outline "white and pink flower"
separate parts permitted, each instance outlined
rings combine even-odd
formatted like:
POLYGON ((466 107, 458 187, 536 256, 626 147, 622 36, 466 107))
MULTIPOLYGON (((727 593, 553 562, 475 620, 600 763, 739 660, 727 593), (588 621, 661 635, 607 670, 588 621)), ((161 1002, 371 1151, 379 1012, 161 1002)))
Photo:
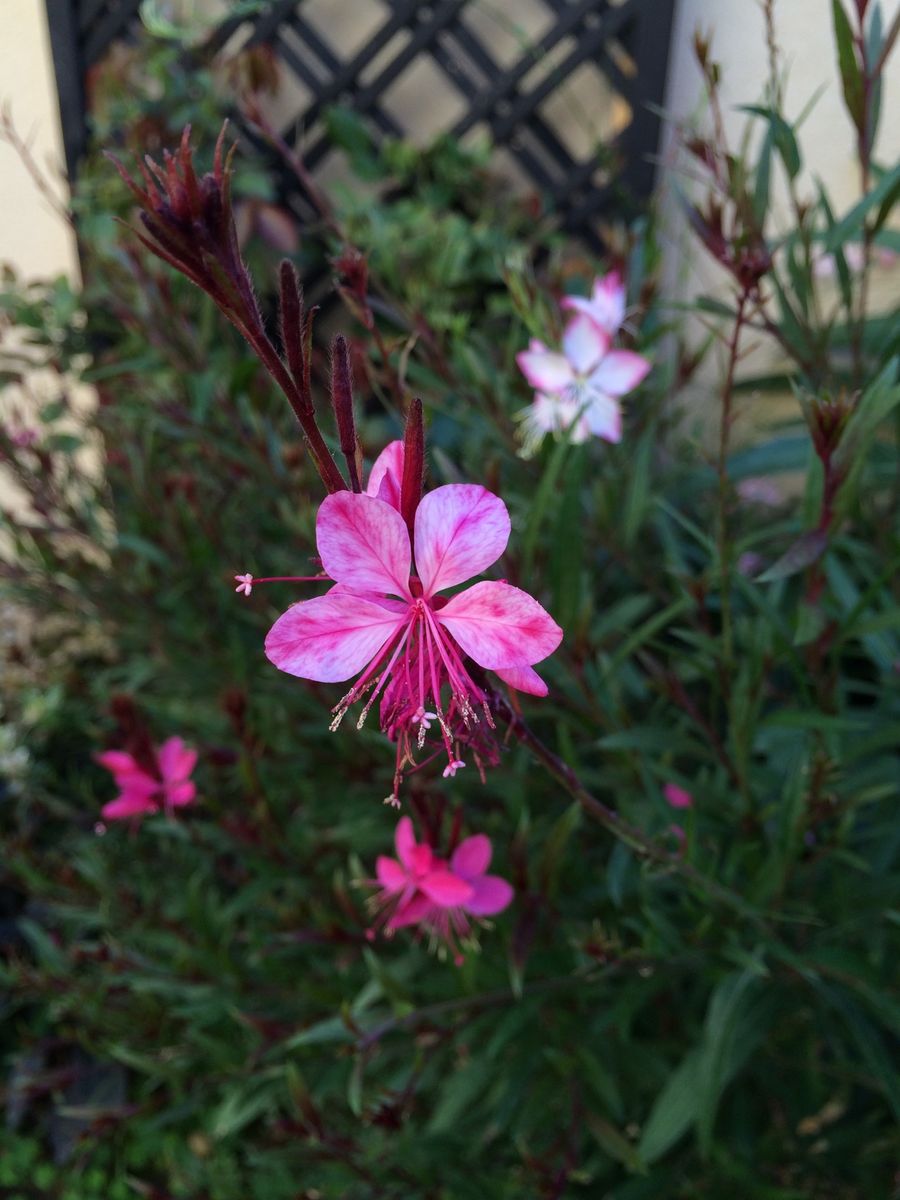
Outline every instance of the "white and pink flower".
POLYGON ((532 340, 528 349, 516 355, 518 364, 529 383, 537 390, 534 405, 523 414, 526 453, 534 449, 546 432, 568 431, 572 441, 580 442, 593 435, 614 443, 622 439, 621 397, 639 385, 649 372, 651 364, 639 354, 626 350, 612 349, 611 334, 582 311, 566 325, 561 353, 553 351, 537 340, 532 340))

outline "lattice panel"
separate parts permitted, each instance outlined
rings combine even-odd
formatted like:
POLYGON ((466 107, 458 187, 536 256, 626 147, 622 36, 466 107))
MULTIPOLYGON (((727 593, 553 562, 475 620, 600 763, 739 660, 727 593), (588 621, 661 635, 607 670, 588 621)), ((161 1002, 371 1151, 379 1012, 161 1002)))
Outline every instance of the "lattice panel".
MULTIPOLYGON (((662 103, 674 0, 444 0, 272 0, 252 15, 225 19, 210 38, 214 48, 269 44, 283 63, 285 84, 275 111, 286 140, 296 146, 311 172, 327 177, 333 152, 324 124, 328 108, 338 103, 362 115, 377 142, 383 136, 410 137, 423 144, 444 131, 464 139, 488 135, 520 185, 537 189, 558 215, 564 229, 600 249, 599 222, 613 203, 608 164, 617 158, 616 181, 639 201, 650 193, 660 125, 652 107, 662 103)), ((139 18, 140 0, 47 0, 70 170, 84 146, 83 76, 116 39, 129 36, 139 18)))

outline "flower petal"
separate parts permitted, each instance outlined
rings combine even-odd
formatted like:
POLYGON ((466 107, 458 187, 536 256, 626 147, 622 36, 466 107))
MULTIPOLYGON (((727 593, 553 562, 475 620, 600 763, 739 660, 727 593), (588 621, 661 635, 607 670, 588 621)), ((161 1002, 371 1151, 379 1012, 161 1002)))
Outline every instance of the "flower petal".
POLYGON ((136 792, 128 791, 102 807, 101 814, 105 819, 112 820, 125 819, 158 811, 158 805, 145 794, 136 792))
POLYGON ((688 809, 693 807, 693 797, 688 791, 673 783, 669 782, 664 785, 663 790, 664 797, 671 807, 682 809, 688 809))
POLYGON ((170 808, 182 807, 192 803, 196 795, 196 785, 190 781, 186 781, 167 786, 164 790, 164 798, 166 806, 170 808))
POLYGON ((453 484, 438 488, 424 496, 416 511, 414 540, 416 568, 426 596, 465 581, 482 572, 500 557, 507 545, 511 526, 508 510, 500 498, 479 485, 453 484))
POLYGON ((483 834, 477 834, 464 839, 453 853, 450 864, 453 871, 465 879, 471 881, 477 876, 483 875, 489 866, 492 855, 492 846, 489 838, 483 834))
POLYGON ((608 351, 610 342, 609 336, 589 317, 579 313, 566 327, 563 338, 563 345, 566 357, 577 375, 586 375, 596 368, 608 351))
POLYGON ((499 678, 516 690, 532 695, 542 697, 548 695, 548 686, 532 667, 524 664, 495 670, 499 678))
POLYGON ((614 271, 594 281, 590 299, 577 296, 565 296, 561 303, 563 308, 580 312, 588 316, 602 329, 612 336, 621 327, 625 314, 626 294, 619 272, 614 271))
POLYGON ((166 740, 159 749, 157 756, 162 777, 165 782, 177 782, 187 780, 190 776, 196 764, 197 758, 197 751, 187 747, 181 738, 176 736, 166 740))
MULTIPOLYGON (((266 637, 265 652, 270 661, 281 670, 298 677, 320 682, 337 682, 347 680, 362 670, 400 629, 406 618, 361 595, 334 591, 292 606, 274 624, 266 637)), ((386 513, 392 511, 382 504, 386 513)))
POLYGON ((384 855, 377 857, 376 864, 376 875, 381 886, 389 893, 401 892, 407 883, 407 875, 402 866, 396 860, 384 855))
POLYGON ((325 572, 334 580, 359 590, 386 593, 408 598, 411 551, 406 526, 398 511, 372 496, 341 491, 326 497, 319 509, 316 524, 317 546, 325 572))
POLYGON ((544 349, 519 352, 516 357, 517 364, 530 385, 540 392, 559 392, 573 381, 572 367, 564 355, 544 349))
POLYGON ((471 884, 447 869, 438 869, 425 876, 419 883, 420 890, 434 903, 446 908, 467 904, 473 894, 473 888, 471 884))
POLYGON ((491 581, 478 583, 453 597, 434 616, 444 625, 467 654, 484 668, 495 669, 539 662, 554 651, 562 639, 563 631, 537 601, 526 592, 505 583, 491 581))
POLYGON ((590 403, 584 413, 583 418, 585 424, 592 434, 612 443, 618 443, 622 437, 622 415, 619 400, 598 391, 593 393, 590 403))
POLYGON ((134 772, 140 772, 140 768, 132 755, 123 751, 111 750, 100 753, 95 756, 97 762, 115 775, 134 772))
POLYGON ((395 830, 395 850, 400 861, 407 871, 411 870, 414 859, 414 853, 417 845, 411 817, 405 816, 399 820, 395 830))
POLYGON ((428 918, 435 910, 435 905, 423 893, 417 893, 408 901, 400 904, 387 922, 386 929, 390 931, 406 926, 419 923, 428 918))
POLYGON ((404 449, 402 440, 396 440, 389 443, 375 460, 371 470, 366 488, 366 494, 382 500, 399 510, 404 458, 404 449))
POLYGON ((621 396, 639 385, 651 369, 651 363, 640 355, 631 351, 621 350, 614 350, 607 353, 595 371, 591 374, 590 383, 599 390, 613 396, 621 396))
POLYGON ((503 910, 510 904, 515 891, 507 881, 498 876, 483 876, 473 882, 473 895, 465 904, 465 908, 469 913, 479 916, 488 916, 493 915, 503 910))

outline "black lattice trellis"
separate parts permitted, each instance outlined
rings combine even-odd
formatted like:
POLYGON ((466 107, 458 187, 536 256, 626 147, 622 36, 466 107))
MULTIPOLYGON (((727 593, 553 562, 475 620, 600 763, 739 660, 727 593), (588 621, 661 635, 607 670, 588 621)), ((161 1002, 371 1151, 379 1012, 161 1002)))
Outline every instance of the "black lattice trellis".
MULTIPOLYGON (((598 220, 610 205, 608 181, 595 154, 575 155, 542 109, 575 70, 596 70, 629 107, 631 119, 609 147, 622 159, 617 181, 638 201, 652 189, 659 127, 656 111, 663 100, 674 0, 539 0, 551 22, 531 44, 521 47, 514 61, 504 64, 470 18, 479 0, 368 0, 380 9, 377 27, 364 46, 347 56, 310 17, 310 5, 302 0, 270 0, 253 15, 225 19, 213 34, 208 47, 214 50, 234 41, 272 46, 288 71, 305 86, 311 96, 289 123, 284 136, 291 141, 299 134, 302 157, 312 173, 321 167, 331 150, 323 119, 330 105, 340 103, 362 114, 376 138, 407 133, 386 103, 392 88, 423 58, 465 102, 465 111, 450 124, 449 132, 461 137, 480 127, 514 159, 518 169, 558 212, 563 228, 599 249, 598 220)), ((86 142, 84 76, 115 40, 129 36, 139 16, 140 0, 46 0, 69 170, 73 174, 86 142)), ((361 0, 333 0, 334 7, 359 4, 361 0)))

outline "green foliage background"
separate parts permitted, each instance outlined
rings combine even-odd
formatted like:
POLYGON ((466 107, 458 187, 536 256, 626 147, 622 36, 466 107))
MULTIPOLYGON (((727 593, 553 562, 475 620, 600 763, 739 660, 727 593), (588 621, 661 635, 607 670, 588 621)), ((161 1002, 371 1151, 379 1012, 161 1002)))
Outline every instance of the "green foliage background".
MULTIPOLYGON (((0 437, 7 464, 31 500, 25 516, 5 519, 17 556, 4 568, 3 716, 10 736, 0 821, 0 999, 7 1127, 0 1135, 0 1186, 9 1197, 109 1198, 482 1197, 888 1197, 896 1187, 898 998, 900 665, 896 322, 863 314, 841 247, 862 236, 886 243, 899 172, 874 166, 871 190, 849 214, 834 214, 821 196, 786 235, 767 227, 769 174, 799 169, 800 144, 774 103, 749 113, 764 131, 758 158, 733 171, 727 200, 771 250, 771 312, 799 398, 797 418, 727 457, 724 488, 708 455, 675 424, 671 394, 697 361, 680 334, 681 312, 657 296, 658 247, 646 219, 611 229, 640 319, 635 343, 656 365, 630 404, 622 445, 549 443, 534 461, 517 457, 515 415, 530 399, 513 359, 529 337, 557 334, 554 295, 587 288, 598 270, 493 180, 487 157, 444 142, 422 152, 394 143, 378 156, 348 113, 334 113, 332 130, 358 179, 335 199, 336 223, 368 259, 386 358, 351 314, 326 317, 353 337, 362 442, 369 462, 402 425, 397 373, 427 405, 430 485, 473 478, 504 495, 515 529, 501 573, 535 593, 567 630, 563 649, 546 665, 551 697, 523 703, 528 724, 623 821, 600 824, 514 740, 486 780, 413 777, 413 810, 446 836, 452 815, 494 839, 496 868, 515 883, 517 898, 458 969, 407 936, 369 943, 362 883, 391 843, 391 749, 375 727, 326 734, 333 689, 279 675, 261 654, 264 631, 299 592, 285 584, 235 598, 233 574, 306 574, 319 491, 284 400, 202 294, 144 255, 113 218, 130 212, 120 181, 98 157, 88 163, 76 198, 86 289, 6 287, 1 303, 47 365, 95 384, 101 403, 85 429, 72 424, 65 380, 41 414, 41 454, 0 437), (94 832, 111 781, 91 757, 115 737, 110 698, 133 696, 158 740, 177 732, 200 749, 200 802, 180 818, 94 832), (813 540, 825 480, 801 408, 815 432, 824 400, 844 405, 838 519, 823 542, 813 540), (812 302, 814 252, 837 252, 842 307, 826 321, 812 302), (671 780, 695 796, 679 841, 661 787, 671 780), (793 480, 774 506, 739 498, 738 483, 793 480), (101 476, 84 466, 85 442, 103 453, 101 476), (383 201, 362 185, 394 189, 383 201)), ((133 151, 171 143, 187 118, 203 158, 222 116, 212 76, 174 70, 177 48, 155 46, 128 63, 126 81, 166 82, 164 102, 114 78, 97 109, 96 143, 133 151)), ((342 248, 326 222, 303 229, 294 259, 307 272, 342 248)), ((238 154, 237 197, 278 202, 265 173, 238 154)), ((727 342, 736 307, 720 299, 699 304, 727 342)), ((258 279, 271 278, 277 255, 258 238, 247 249, 258 279)), ((8 380, 24 368, 7 354, 8 380)))

